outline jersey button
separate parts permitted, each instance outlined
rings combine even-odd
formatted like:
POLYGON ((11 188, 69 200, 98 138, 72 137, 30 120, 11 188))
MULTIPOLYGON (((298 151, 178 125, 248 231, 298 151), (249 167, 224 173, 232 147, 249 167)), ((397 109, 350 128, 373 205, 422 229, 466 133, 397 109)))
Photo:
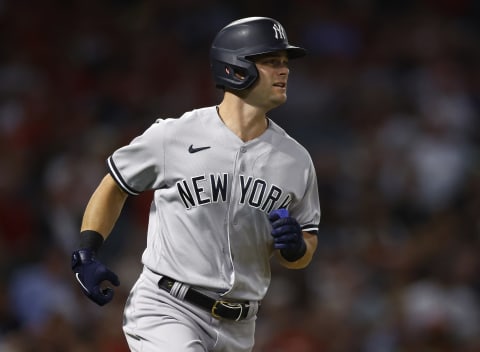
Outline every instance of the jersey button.
POLYGON ((247 148, 245 147, 241 147, 240 150, 241 153, 246 153, 247 152, 247 148))

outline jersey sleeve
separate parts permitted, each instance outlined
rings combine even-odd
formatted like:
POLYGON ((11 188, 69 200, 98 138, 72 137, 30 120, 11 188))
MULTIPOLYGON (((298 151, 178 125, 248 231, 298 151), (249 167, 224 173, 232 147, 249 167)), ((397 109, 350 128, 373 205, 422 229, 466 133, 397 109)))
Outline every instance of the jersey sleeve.
POLYGON ((144 191, 162 187, 162 183, 164 179, 164 127, 163 120, 157 120, 154 124, 147 129, 143 134, 133 139, 129 144, 118 149, 107 159, 107 165, 109 172, 120 187, 128 194, 133 195, 137 195, 144 191))
POLYGON ((315 169, 312 160, 310 159, 309 167, 306 171, 306 189, 303 198, 292 208, 292 214, 299 222, 303 231, 315 234, 317 234, 319 229, 320 217, 321 214, 317 179, 315 169))

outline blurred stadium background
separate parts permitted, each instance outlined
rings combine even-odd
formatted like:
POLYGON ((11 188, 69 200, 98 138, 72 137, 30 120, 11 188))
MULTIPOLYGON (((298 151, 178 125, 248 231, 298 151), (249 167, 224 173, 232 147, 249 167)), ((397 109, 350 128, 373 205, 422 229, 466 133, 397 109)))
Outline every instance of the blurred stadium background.
POLYGON ((101 257, 119 274, 122 284, 111 304, 100 309, 84 297, 69 271, 70 253, 75 246, 82 213, 89 196, 105 172, 105 160, 112 151, 148 127, 157 117, 173 117, 193 108, 218 103, 219 96, 210 77, 208 51, 215 32, 234 19, 255 15, 275 17, 285 26, 291 42, 309 48, 310 57, 292 63, 288 103, 269 115, 310 150, 317 169, 322 213, 319 249, 310 268, 292 273, 274 265, 272 285, 257 322, 256 352, 480 352, 480 154, 480 2, 473 0, 366 0, 188 1, 0 0, 0 350, 6 352, 94 351, 111 352, 128 351, 121 330, 123 303, 138 273, 151 193, 131 198, 101 257))

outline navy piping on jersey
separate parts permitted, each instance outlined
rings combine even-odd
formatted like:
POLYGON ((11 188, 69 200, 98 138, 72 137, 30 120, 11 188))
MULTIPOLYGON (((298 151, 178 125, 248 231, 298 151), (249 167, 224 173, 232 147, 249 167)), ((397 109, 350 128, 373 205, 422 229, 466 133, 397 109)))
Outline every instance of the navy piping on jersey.
POLYGON ((318 231, 319 227, 315 225, 311 224, 307 225, 305 225, 302 227, 302 231, 307 232, 311 234, 316 235, 318 234, 318 231))
POLYGON ((113 161, 112 156, 110 156, 107 161, 108 168, 110 173, 119 186, 127 193, 131 195, 139 195, 140 193, 132 188, 124 181, 115 165, 113 161))

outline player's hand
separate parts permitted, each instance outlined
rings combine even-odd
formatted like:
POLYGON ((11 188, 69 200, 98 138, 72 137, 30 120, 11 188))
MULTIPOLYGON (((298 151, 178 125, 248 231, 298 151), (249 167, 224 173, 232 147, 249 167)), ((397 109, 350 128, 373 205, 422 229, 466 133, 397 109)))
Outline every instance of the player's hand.
POLYGON ((110 270, 103 264, 96 259, 94 251, 90 249, 81 249, 72 253, 72 269, 75 274, 77 280, 86 296, 99 305, 102 306, 106 304, 112 300, 114 293, 113 289, 109 287, 105 288, 101 288, 101 283, 104 281, 108 281, 115 286, 119 286, 120 283, 117 275, 110 270))
POLYGON ((279 249, 282 256, 288 261, 295 261, 303 257, 306 251, 306 244, 303 238, 303 233, 299 224, 295 218, 291 217, 286 209, 278 209, 273 211, 269 214, 268 218, 272 225, 272 229, 271 234, 274 240, 274 248, 279 249))

